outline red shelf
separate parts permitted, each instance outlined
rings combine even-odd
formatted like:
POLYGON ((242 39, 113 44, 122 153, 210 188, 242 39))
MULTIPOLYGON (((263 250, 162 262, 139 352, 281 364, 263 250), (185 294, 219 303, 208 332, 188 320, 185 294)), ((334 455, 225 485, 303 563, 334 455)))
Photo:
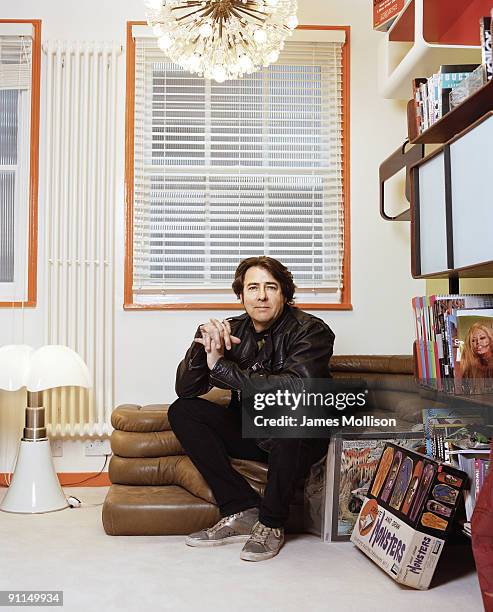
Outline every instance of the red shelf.
MULTIPOLYGON (((491 0, 423 0, 423 12, 422 35, 427 44, 480 46, 479 20, 481 16, 490 16, 490 11, 493 6, 491 0)), ((389 31, 389 41, 402 42, 415 42, 415 0, 410 0, 389 31)))

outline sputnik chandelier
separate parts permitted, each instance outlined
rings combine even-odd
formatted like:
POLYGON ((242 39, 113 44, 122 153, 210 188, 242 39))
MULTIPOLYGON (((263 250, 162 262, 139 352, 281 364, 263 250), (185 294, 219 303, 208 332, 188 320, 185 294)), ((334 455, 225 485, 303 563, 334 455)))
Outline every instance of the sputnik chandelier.
POLYGON ((157 38, 159 47, 172 61, 188 71, 218 82, 239 78, 277 61, 285 40, 298 25, 296 0, 144 0, 148 10, 148 22, 157 38))

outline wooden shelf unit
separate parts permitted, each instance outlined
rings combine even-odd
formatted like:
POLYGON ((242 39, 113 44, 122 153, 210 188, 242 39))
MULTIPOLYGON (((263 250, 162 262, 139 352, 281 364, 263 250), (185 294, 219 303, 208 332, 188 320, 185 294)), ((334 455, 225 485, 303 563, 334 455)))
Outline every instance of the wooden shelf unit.
MULTIPOLYGON (((443 145, 410 167, 411 195, 411 270, 413 278, 425 279, 444 278, 455 281, 458 289, 458 278, 484 278, 493 277, 493 241, 489 236, 489 229, 493 224, 493 208, 489 203, 491 199, 490 178, 493 174, 493 155, 491 145, 493 110, 490 110, 443 145), (471 145, 480 143, 479 150, 473 149, 471 145), (470 164, 472 171, 466 172, 470 164), (431 174, 425 175, 432 169, 431 174)), ((461 105, 465 114, 469 104, 476 104, 470 98, 461 105)), ((483 89, 493 93, 492 82, 483 89)))
MULTIPOLYGON (((459 278, 493 278, 493 241, 488 234, 493 224, 492 182, 493 176, 493 79, 420 135, 415 133, 414 100, 408 102, 408 136, 411 145, 439 144, 443 145, 409 167, 411 188, 411 257, 412 277, 421 279, 449 278, 449 293, 460 293, 459 278), (421 251, 423 242, 433 247, 421 251), (424 235, 419 234, 422 222, 424 235), (425 172, 420 177, 421 166, 425 172), (471 230, 472 222, 477 225, 471 230)), ((480 63, 480 57, 474 62, 471 46, 479 45, 479 17, 490 15, 493 4, 490 0, 465 0, 458 2, 447 0, 410 0, 387 34, 385 44, 387 56, 383 58, 384 83, 381 89, 383 96, 403 99, 403 92, 408 91, 407 99, 412 96, 412 79, 430 76, 438 71, 441 64, 480 63), (462 46, 463 57, 458 46, 462 46), (395 51, 390 50, 395 43, 395 51)), ((484 408, 489 425, 493 420, 493 394, 458 395, 432 389, 421 384, 419 394, 431 402, 443 403, 452 408, 484 408)))
MULTIPOLYGON (((445 115, 428 129, 418 136, 414 137, 413 130, 414 125, 410 124, 412 117, 408 117, 408 132, 411 144, 442 144, 450 140, 455 136, 466 129, 473 123, 484 115, 489 111, 493 110, 493 79, 492 79, 458 106, 445 115)), ((414 101, 412 100, 408 103, 414 105, 414 101)))

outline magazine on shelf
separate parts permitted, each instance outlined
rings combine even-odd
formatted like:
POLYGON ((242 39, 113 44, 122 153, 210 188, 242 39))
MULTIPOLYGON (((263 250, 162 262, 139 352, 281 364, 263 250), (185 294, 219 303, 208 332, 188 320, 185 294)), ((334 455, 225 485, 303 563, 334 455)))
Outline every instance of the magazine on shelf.
POLYGON ((472 391, 462 390, 462 382, 459 386, 454 379, 454 371, 457 364, 457 350, 459 346, 457 313, 466 309, 493 309, 493 295, 489 294, 473 295, 459 295, 433 295, 426 297, 415 297, 412 301, 412 305, 415 321, 417 352, 417 363, 418 375, 422 383, 435 389, 453 393, 467 393, 472 391))
POLYGON ((493 393, 493 308, 473 309, 467 308, 456 311, 455 323, 452 329, 452 343, 454 362, 454 369, 455 389, 456 393, 474 394, 479 393, 493 393))

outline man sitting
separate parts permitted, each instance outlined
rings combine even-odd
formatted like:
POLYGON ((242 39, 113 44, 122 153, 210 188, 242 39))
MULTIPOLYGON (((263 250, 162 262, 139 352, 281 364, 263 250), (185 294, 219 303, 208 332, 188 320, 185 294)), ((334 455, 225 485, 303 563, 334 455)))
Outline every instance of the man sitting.
POLYGON ((185 451, 211 488, 223 518, 215 526, 187 536, 186 543, 191 546, 215 546, 239 541, 246 542, 240 556, 243 560, 256 561, 271 558, 278 553, 284 542, 284 527, 297 481, 306 476, 312 464, 327 452, 327 440, 290 438, 258 441, 241 437, 241 392, 251 388, 281 387, 290 388, 299 378, 329 378, 329 360, 332 354, 334 334, 323 321, 294 307, 293 302, 295 287, 291 273, 283 264, 271 257, 250 257, 241 262, 236 270, 233 289, 245 309, 246 314, 221 321, 213 319, 199 327, 194 340, 177 370, 176 391, 179 398, 169 408, 169 422, 185 451), (262 500, 248 483, 230 464, 230 457, 268 463, 268 479, 262 500), (198 397, 213 386, 232 390, 232 400, 227 408, 198 397))

